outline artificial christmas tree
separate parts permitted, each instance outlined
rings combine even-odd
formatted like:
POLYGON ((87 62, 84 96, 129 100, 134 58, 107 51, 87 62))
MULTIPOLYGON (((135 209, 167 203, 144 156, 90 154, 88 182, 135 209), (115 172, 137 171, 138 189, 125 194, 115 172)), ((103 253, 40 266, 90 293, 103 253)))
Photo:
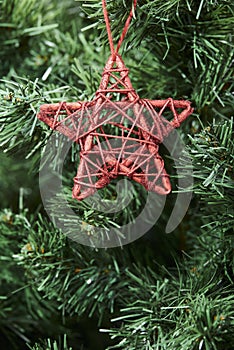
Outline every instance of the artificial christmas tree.
MULTIPOLYGON (((58 5, 57 1, 3 0, 0 4, 1 75, 0 90, 1 203, 0 224, 1 230, 0 311, 1 349, 114 349, 189 349, 231 350, 234 333, 233 260, 233 94, 233 28, 233 7, 231 1, 139 1, 130 29, 122 47, 126 66, 130 68, 131 81, 141 98, 158 99, 184 99, 192 101, 194 112, 180 127, 180 136, 192 161, 181 158, 180 166, 184 174, 193 172, 193 188, 179 187, 180 170, 167 150, 160 148, 167 172, 171 174, 172 193, 168 195, 160 217, 145 235, 125 246, 108 249, 97 249, 80 244, 68 238, 55 224, 56 214, 63 224, 71 227, 73 219, 59 211, 60 196, 55 196, 50 204, 55 222, 48 217, 41 199, 37 175, 42 169, 41 157, 51 137, 51 130, 36 118, 40 105, 68 101, 91 100, 99 85, 103 67, 109 55, 101 3, 97 0, 77 1, 65 0, 58 5), (173 232, 165 235, 165 228, 178 195, 182 192, 194 192, 187 214, 173 232)), ((63 195, 78 217, 78 234, 92 238, 94 228, 103 228, 107 233, 110 225, 115 225, 117 232, 121 225, 128 223, 139 214, 147 201, 147 191, 137 183, 132 185, 131 200, 126 207, 117 212, 99 212, 91 202, 78 202, 71 199, 70 193, 72 173, 78 161, 79 149, 72 144, 65 159, 62 173, 63 195)), ((115 41, 132 5, 132 1, 107 1, 115 41)), ((117 179, 100 192, 106 203, 115 201, 117 179)), ((161 209, 161 203, 156 201, 147 215, 151 221, 161 209)), ((56 172, 60 165, 53 152, 53 165, 56 172)), ((59 148, 65 141, 58 139, 53 149, 59 148)))

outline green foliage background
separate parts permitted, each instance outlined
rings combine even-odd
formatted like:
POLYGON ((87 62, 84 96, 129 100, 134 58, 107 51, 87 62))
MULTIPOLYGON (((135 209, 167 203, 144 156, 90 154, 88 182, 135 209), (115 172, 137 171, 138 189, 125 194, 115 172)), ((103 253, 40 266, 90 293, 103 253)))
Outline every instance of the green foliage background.
MULTIPOLYGON (((176 193, 176 174, 172 178, 174 192, 170 196, 162 216, 147 235, 122 249, 97 250, 74 243, 53 226, 44 212, 38 187, 38 174, 41 152, 52 132, 35 117, 40 105, 46 102, 71 101, 91 99, 99 85, 102 69, 109 54, 109 50, 100 1, 49 0, 0 0, 0 150, 0 233, 0 337, 1 349, 64 350, 120 349, 135 350, 229 350, 233 349, 234 325, 233 194, 233 30, 234 8, 232 0, 139 0, 134 19, 122 49, 124 60, 130 71, 132 83, 141 97, 155 99, 171 97, 191 100, 195 110, 179 130, 193 161, 194 188, 192 201, 186 217, 173 233, 165 235, 164 230, 176 193)), ((107 2, 116 41, 133 1, 115 0, 107 2)), ((98 226, 108 224, 110 217, 102 218, 79 203, 78 209, 81 217, 81 235, 83 220, 98 226)), ((116 218, 117 222, 128 220, 144 199, 144 194, 139 188, 134 203, 116 218)), ((67 158, 68 171, 63 175, 70 180, 77 154, 67 158)), ((107 188, 110 194, 114 192, 114 186, 107 188)))

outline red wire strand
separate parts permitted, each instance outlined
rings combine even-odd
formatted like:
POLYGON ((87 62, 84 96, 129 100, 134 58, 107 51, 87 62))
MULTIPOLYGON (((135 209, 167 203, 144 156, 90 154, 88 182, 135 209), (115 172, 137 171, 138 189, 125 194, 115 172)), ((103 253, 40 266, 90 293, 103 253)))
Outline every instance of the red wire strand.
POLYGON ((133 4, 133 8, 132 8, 128 17, 125 23, 124 27, 117 45, 116 49, 115 51, 114 45, 113 38, 112 36, 110 22, 109 18, 106 4, 106 0, 102 0, 102 4, 104 17, 106 25, 110 47, 111 53, 113 56, 118 53, 119 50, 126 35, 130 25, 131 20, 133 16, 134 10, 136 9, 137 4, 137 0, 134 0, 133 4))

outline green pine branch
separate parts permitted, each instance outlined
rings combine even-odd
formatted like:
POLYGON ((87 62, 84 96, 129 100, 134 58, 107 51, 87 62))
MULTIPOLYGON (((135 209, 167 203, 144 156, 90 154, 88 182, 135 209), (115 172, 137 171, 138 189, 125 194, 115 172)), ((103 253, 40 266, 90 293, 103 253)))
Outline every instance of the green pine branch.
MULTIPOLYGON (((72 348, 68 346, 67 342, 67 338, 64 334, 63 341, 59 342, 49 339, 39 342, 41 343, 36 343, 33 347, 29 346, 29 349, 34 350, 72 350, 72 348)), ((84 347, 82 346, 78 348, 76 349, 78 350, 84 350, 84 347)))
MULTIPOLYGON (((180 128, 181 137, 186 141, 193 165, 194 195, 188 213, 176 231, 168 236, 162 234, 173 200, 163 212, 163 220, 158 222, 148 235, 126 247, 99 251, 78 244, 70 240, 50 223, 42 207, 35 177, 29 182, 27 174, 31 167, 37 172, 40 156, 52 131, 35 117, 42 103, 91 99, 99 85, 103 67, 110 53, 100 0, 75 1, 65 0, 60 4, 55 1, 3 0, 0 4, 1 74, 0 91, 0 150, 7 154, 1 156, 0 172, 1 176, 0 191, 4 197, 1 201, 2 210, 0 216, 1 285, 0 310, 0 327, 4 344, 17 350, 29 342, 33 350, 83 348, 73 342, 77 335, 77 327, 88 317, 95 323, 96 331, 100 328, 105 331, 110 348, 138 349, 231 350, 234 331, 234 306, 233 293, 234 271, 233 248, 233 88, 233 8, 231 0, 204 1, 180 0, 153 1, 143 0, 139 3, 121 51, 133 84, 141 97, 156 99, 169 97, 192 100, 195 111, 180 128), (22 204, 22 192, 33 193, 22 204), (32 158, 25 163, 24 158, 32 158)), ((126 211, 118 216, 102 215, 91 208, 71 200, 72 173, 77 165, 78 148, 74 146, 67 157, 63 174, 65 194, 69 204, 79 215, 79 235, 90 235, 90 225, 106 228, 111 224, 119 225, 131 219, 142 207, 145 197, 139 188, 135 187, 135 197, 126 211)), ((107 1, 115 43, 132 5, 132 1, 107 1)), ((107 200, 115 198, 115 183, 102 192, 107 200)), ((55 214, 62 217, 59 195, 51 204, 55 214)), ((172 169, 174 186, 177 174, 172 169)), ((186 172, 186 163, 181 165, 186 172)))

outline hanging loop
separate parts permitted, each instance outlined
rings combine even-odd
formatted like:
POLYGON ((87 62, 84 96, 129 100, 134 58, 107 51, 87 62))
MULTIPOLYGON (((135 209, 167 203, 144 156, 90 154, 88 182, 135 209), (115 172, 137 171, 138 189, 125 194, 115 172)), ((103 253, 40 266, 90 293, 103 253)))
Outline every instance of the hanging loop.
POLYGON ((137 0, 134 0, 133 2, 133 6, 126 21, 121 35, 117 45, 116 49, 115 49, 112 36, 110 22, 109 18, 106 4, 106 0, 102 0, 102 4, 104 17, 106 25, 110 47, 111 52, 112 56, 115 56, 118 52, 126 35, 130 25, 131 20, 133 16, 134 11, 136 8, 137 4, 137 0))

